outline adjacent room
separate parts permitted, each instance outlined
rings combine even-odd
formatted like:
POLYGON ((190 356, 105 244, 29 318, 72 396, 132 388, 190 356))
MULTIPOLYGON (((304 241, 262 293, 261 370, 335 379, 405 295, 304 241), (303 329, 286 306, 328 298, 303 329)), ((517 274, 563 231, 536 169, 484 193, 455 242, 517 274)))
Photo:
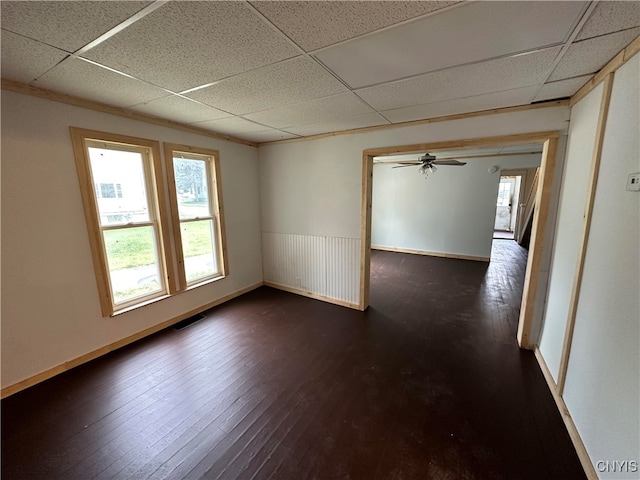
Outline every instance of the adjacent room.
POLYGON ((616 1, 309 1, 0 1, 2 53, 1 306, 2 478, 6 479, 167 478, 246 479, 353 478, 640 479, 640 2, 616 1))
MULTIPOLYGON (((372 227, 372 248, 376 249, 481 261, 488 261, 499 215, 503 213, 501 202, 507 205, 513 201, 512 194, 504 199, 503 180, 505 175, 518 173, 526 180, 522 183, 523 203, 532 190, 535 173, 529 175, 530 181, 526 178, 531 169, 536 170, 540 165, 542 144, 526 144, 477 149, 438 151, 428 152, 429 157, 425 158, 425 154, 408 154, 373 157, 372 227)), ((523 227, 530 221, 535 207, 535 195, 531 195, 530 205, 525 205, 523 227)), ((510 213, 504 230, 515 230, 515 214, 512 221, 510 213)))

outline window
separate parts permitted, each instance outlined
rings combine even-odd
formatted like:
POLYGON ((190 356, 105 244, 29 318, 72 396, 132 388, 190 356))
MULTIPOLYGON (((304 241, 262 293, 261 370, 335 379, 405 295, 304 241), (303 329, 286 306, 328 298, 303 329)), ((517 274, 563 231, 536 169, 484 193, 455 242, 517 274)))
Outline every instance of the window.
POLYGON ((112 315, 224 276, 227 270, 224 258, 223 225, 218 184, 217 152, 197 152, 189 147, 180 147, 174 161, 172 152, 167 158, 167 179, 163 175, 159 142, 155 141, 80 129, 71 127, 71 132, 103 315, 112 315), (165 198, 165 180, 167 180, 170 202, 165 198))
POLYGON ((182 266, 178 271, 180 283, 184 288, 225 275, 223 222, 221 206, 221 191, 218 183, 219 171, 218 152, 181 145, 165 144, 165 156, 170 183, 175 187, 170 190, 172 217, 177 220, 174 224, 174 237, 177 248, 178 264, 182 266))
POLYGON ((512 183, 513 183, 510 179, 514 177, 501 177, 499 185, 497 200, 497 206, 511 206, 511 193, 512 183))

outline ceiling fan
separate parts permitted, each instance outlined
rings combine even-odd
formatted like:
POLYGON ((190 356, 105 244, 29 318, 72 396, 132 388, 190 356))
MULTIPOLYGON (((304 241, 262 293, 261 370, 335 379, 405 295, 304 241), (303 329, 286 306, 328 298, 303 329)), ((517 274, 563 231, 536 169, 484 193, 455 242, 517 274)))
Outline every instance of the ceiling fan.
POLYGON ((462 166, 466 165, 466 162, 461 162, 458 160, 451 158, 438 160, 436 156, 426 153, 416 160, 410 161, 399 161, 397 166, 391 168, 400 168, 418 165, 420 166, 419 173, 427 176, 433 173, 437 170, 436 165, 455 166, 462 166))

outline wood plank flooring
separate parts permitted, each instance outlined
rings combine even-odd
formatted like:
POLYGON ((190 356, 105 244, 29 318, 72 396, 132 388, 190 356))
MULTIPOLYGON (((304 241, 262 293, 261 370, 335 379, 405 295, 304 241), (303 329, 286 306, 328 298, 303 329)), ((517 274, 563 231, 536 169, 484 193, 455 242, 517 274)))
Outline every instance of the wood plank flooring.
POLYGON ((182 330, 169 329, 2 400, 2 479, 350 479, 578 479, 586 478, 532 352, 519 350, 514 340, 527 253, 513 241, 495 240, 492 264, 386 252, 372 251, 371 307, 363 313, 263 287, 206 313, 206 318, 182 330))

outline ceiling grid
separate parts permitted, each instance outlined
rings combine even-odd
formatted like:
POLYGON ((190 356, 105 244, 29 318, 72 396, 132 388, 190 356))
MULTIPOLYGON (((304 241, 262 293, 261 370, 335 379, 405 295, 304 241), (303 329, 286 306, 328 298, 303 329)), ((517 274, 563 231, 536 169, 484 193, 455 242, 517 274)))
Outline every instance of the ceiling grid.
POLYGON ((74 1, 23 2, 8 0, 2 2, 2 78, 255 142, 263 142, 454 115, 565 98, 576 92, 618 52, 640 35, 640 2, 538 1, 219 1, 184 2, 176 0, 86 2, 74 1))

